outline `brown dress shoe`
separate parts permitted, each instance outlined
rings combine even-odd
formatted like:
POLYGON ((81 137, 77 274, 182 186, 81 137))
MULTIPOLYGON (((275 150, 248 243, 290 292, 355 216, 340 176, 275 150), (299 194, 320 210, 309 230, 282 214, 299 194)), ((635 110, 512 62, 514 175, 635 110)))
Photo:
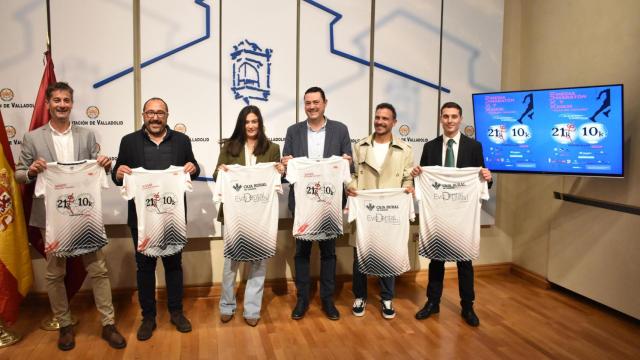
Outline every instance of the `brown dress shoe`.
POLYGON ((102 338, 107 341, 110 346, 114 348, 119 349, 126 347, 126 342, 123 336, 121 335, 113 324, 103 326, 102 333, 102 338))
POLYGON ((258 324, 259 320, 259 318, 244 318, 245 322, 250 326, 254 327, 258 324))
POLYGON ((232 320, 232 319, 234 315, 232 314, 221 314, 220 319, 222 323, 226 323, 232 320))
POLYGON ((58 347, 60 350, 67 351, 73 349, 75 346, 74 333, 73 329, 73 325, 70 325, 59 328, 59 332, 58 347))

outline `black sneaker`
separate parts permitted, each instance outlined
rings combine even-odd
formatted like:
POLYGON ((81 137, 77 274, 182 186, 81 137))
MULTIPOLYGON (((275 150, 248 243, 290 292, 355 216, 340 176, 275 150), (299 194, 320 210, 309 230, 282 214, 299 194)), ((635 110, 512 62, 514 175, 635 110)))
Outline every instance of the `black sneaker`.
POLYGON ((356 298, 353 304, 352 309, 352 313, 354 316, 361 317, 365 315, 366 300, 362 298, 356 298))
POLYGON ((137 332, 137 338, 139 341, 143 341, 147 340, 152 337, 152 333, 156 328, 156 323, 154 319, 143 318, 142 322, 137 332))
POLYGON ((381 301, 382 305, 382 310, 381 308, 382 316, 386 319, 392 319, 395 317, 396 313, 392 306, 392 301, 390 300, 383 300, 381 301))
POLYGON ((184 333, 192 331, 192 327, 190 322, 189 321, 184 315, 182 311, 177 311, 172 313, 171 312, 170 321, 174 326, 175 326, 178 331, 184 333))

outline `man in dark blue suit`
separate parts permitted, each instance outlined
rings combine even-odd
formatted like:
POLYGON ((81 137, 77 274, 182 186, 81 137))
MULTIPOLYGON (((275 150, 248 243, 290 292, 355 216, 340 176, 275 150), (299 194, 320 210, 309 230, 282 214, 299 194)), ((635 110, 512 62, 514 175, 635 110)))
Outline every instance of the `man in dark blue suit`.
MULTIPOLYGON (((327 158, 334 155, 342 156, 351 162, 352 149, 348 130, 345 125, 337 121, 330 120, 324 116, 327 101, 324 91, 318 87, 311 87, 304 94, 304 106, 307 117, 305 121, 290 126, 287 130, 283 152, 282 163, 286 166, 289 159, 296 157, 327 158)), ((335 286, 336 263, 335 246, 336 238, 329 238, 318 242, 321 254, 320 277, 320 295, 322 303, 322 308, 328 318, 332 320, 339 320, 339 313, 334 304, 333 297, 335 286)), ((295 268, 295 280, 297 291, 297 302, 292 314, 293 319, 298 320, 303 318, 308 308, 310 292, 310 254, 312 246, 315 241, 296 239, 295 268)), ((291 212, 295 213, 295 201, 293 187, 289 194, 289 201, 288 205, 291 212)), ((346 198, 343 192, 343 207, 346 198)))
MULTIPOLYGON (((479 167, 483 167, 480 172, 482 177, 491 184, 492 177, 490 171, 484 167, 484 158, 481 144, 477 141, 461 134, 459 130, 462 119, 462 109, 457 103, 447 102, 441 107, 440 120, 444 134, 428 142, 424 145, 419 167, 415 167, 411 173, 415 177, 421 173, 421 166, 479 167)), ((473 309, 473 303, 475 298, 474 287, 474 278, 472 261, 457 261, 459 290, 462 308, 461 315, 470 326, 479 326, 479 320, 473 309)), ((415 318, 421 320, 427 318, 431 315, 439 312, 439 304, 443 289, 444 269, 444 261, 432 259, 429 266, 429 280, 427 288, 427 302, 423 308, 415 314, 415 318)))

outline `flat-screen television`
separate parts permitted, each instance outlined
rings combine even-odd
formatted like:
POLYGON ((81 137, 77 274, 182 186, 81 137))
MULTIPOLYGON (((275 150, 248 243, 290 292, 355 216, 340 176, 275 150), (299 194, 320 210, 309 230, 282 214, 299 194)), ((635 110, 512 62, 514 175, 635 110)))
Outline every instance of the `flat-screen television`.
POLYGON ((624 130, 623 111, 623 84, 595 86, 473 94, 473 105, 476 139, 482 143, 486 167, 495 172, 518 173, 535 173, 596 176, 623 177, 623 134, 624 130))

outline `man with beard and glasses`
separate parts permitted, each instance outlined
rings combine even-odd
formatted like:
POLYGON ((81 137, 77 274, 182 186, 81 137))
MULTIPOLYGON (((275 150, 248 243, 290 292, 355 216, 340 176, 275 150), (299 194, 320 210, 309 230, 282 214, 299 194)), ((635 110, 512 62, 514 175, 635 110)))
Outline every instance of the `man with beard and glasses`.
MULTIPOLYGON (((118 157, 112 179, 118 186, 122 186, 125 174, 132 175, 132 169, 141 167, 147 170, 163 170, 168 168, 172 165, 184 167, 184 172, 189 173, 192 180, 199 175, 200 169, 194 157, 190 140, 185 134, 171 130, 167 125, 168 113, 168 106, 164 100, 155 97, 146 101, 143 107, 143 114, 144 125, 141 129, 125 136, 121 141, 118 157)), ((137 267, 137 282, 139 303, 142 309, 142 322, 137 333, 137 339, 141 341, 149 339, 156 327, 155 272, 157 257, 147 256, 136 250, 135 255, 137 267)), ((170 322, 181 332, 190 332, 192 328, 188 319, 184 316, 182 303, 183 289, 182 250, 174 254, 162 257, 165 274, 170 322)), ((128 207, 128 222, 131 232, 135 249, 138 249, 138 220, 134 200, 129 200, 128 207)), ((185 200, 185 215, 186 213, 186 198, 185 200)))

